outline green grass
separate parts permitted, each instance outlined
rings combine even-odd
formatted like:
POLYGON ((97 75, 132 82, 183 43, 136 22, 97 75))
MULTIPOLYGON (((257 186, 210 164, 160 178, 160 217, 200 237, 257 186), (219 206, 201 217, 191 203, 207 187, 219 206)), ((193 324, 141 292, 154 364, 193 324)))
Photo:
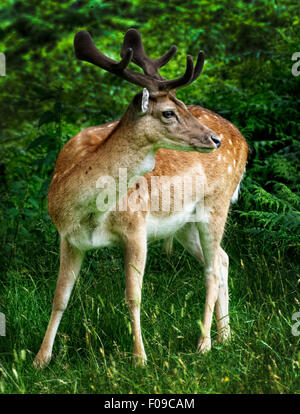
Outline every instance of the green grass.
POLYGON ((150 245, 143 291, 142 318, 143 336, 148 359, 147 367, 134 367, 132 363, 132 341, 129 317, 124 298, 125 287, 122 255, 120 249, 105 249, 88 253, 81 273, 64 316, 55 342, 53 359, 46 369, 37 372, 32 366, 32 361, 41 343, 49 318, 58 269, 58 254, 55 248, 45 246, 19 261, 14 258, 13 265, 1 283, 1 311, 7 315, 7 337, 0 337, 0 392, 5 393, 300 393, 299 370, 300 362, 299 339, 291 334, 292 314, 299 310, 299 298, 297 290, 299 276, 289 260, 280 256, 279 250, 270 252, 267 256, 250 241, 244 243, 245 253, 235 239, 227 247, 228 233, 224 245, 231 257, 230 274, 230 310, 232 333, 232 340, 225 345, 215 345, 210 353, 202 355, 195 352, 200 330, 198 322, 203 313, 205 295, 204 282, 198 263, 177 244, 170 260, 162 251, 162 243, 150 245))

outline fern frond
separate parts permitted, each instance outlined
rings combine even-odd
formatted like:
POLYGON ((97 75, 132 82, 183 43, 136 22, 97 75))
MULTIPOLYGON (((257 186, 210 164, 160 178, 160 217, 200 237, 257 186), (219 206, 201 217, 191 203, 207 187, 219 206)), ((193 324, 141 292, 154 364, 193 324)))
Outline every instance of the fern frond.
POLYGON ((284 213, 284 212, 288 211, 292 211, 295 209, 294 208, 290 203, 283 199, 278 197, 274 194, 272 194, 264 189, 263 187, 253 184, 251 190, 252 198, 254 195, 256 204, 261 207, 267 207, 272 210, 277 212, 280 211, 284 213))

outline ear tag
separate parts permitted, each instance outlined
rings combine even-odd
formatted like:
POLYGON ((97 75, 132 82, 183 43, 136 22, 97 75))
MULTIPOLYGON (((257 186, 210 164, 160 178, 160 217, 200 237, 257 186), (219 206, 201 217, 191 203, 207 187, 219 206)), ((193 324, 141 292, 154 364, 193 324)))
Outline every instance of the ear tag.
POLYGON ((143 89, 142 102, 141 109, 143 114, 145 114, 147 112, 149 105, 149 95, 150 97, 149 91, 145 88, 143 89))

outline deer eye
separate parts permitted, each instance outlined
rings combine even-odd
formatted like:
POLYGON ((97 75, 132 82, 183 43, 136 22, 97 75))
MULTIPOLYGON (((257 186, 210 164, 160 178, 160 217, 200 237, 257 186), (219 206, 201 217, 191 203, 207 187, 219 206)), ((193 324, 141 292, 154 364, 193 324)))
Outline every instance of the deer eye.
POLYGON ((170 111, 166 111, 162 112, 162 115, 166 118, 170 118, 175 116, 175 113, 173 111, 169 110, 170 111))

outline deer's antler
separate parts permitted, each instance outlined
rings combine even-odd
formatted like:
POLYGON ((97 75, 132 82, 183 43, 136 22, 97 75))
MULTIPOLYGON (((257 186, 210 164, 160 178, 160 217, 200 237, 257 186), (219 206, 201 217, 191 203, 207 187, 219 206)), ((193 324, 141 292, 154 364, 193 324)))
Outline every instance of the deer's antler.
POLYGON ((177 50, 177 46, 172 46, 166 54, 157 59, 152 59, 146 55, 143 45, 140 33, 135 29, 130 29, 125 35, 121 53, 122 60, 117 62, 107 57, 96 48, 89 33, 85 31, 80 31, 75 35, 74 42, 75 53, 78 59, 87 61, 100 67, 130 82, 147 89, 153 94, 179 88, 187 85, 194 81, 200 74, 202 70, 204 61, 204 56, 203 51, 199 53, 195 69, 192 57, 188 55, 187 58, 186 70, 183 76, 176 79, 169 80, 164 78, 158 73, 158 69, 163 66, 173 57, 177 50), (131 61, 135 63, 144 70, 144 74, 130 70, 127 67, 131 61))
POLYGON ((177 46, 172 46, 166 54, 157 59, 152 59, 145 53, 141 36, 139 32, 135 29, 129 29, 125 35, 123 45, 121 52, 121 57, 124 57, 127 49, 130 48, 133 50, 133 56, 132 61, 143 69, 144 73, 160 81, 158 84, 159 86, 159 90, 168 90, 182 87, 188 85, 198 78, 203 68, 204 62, 204 51, 199 52, 195 68, 193 66, 193 60, 191 56, 187 55, 187 67, 186 72, 182 77, 172 80, 168 80, 164 78, 158 73, 158 69, 165 65, 173 57, 177 51, 177 46))

